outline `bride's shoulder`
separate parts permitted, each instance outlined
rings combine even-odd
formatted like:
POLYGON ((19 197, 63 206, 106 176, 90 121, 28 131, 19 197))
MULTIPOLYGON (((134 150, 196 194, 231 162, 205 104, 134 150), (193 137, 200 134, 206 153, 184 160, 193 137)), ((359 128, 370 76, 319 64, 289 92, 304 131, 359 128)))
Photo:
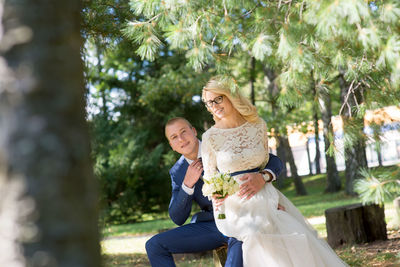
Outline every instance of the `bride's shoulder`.
POLYGON ((202 141, 210 144, 214 144, 220 135, 217 128, 211 127, 203 133, 202 137, 202 141))
POLYGON ((208 129, 203 133, 202 137, 203 141, 206 137, 207 139, 213 136, 214 134, 215 136, 215 129, 216 128, 212 127, 208 129))

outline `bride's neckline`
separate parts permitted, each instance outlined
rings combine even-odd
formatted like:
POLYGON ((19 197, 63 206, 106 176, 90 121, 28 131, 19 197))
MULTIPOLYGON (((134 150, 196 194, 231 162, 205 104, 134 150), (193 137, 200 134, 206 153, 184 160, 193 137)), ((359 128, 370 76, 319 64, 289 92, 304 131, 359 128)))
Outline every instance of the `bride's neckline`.
POLYGON ((245 122, 238 126, 229 128, 220 128, 215 126, 215 125, 211 127, 219 130, 231 130, 238 129, 249 123, 250 122, 246 121, 245 122))

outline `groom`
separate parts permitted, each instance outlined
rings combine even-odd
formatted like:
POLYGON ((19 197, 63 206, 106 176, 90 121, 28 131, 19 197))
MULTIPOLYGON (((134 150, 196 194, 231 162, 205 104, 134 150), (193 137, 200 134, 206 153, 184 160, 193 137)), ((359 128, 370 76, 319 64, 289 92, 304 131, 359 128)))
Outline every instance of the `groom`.
MULTIPOLYGON (((169 213, 171 218, 179 227, 170 230, 156 235, 146 242, 146 251, 151 264, 154 267, 175 266, 172 253, 189 253, 206 251, 215 249, 225 244, 228 244, 227 258, 225 266, 234 266, 243 267, 242 250, 242 242, 235 239, 227 237, 218 231, 214 220, 212 203, 202 193, 203 180, 201 178, 203 170, 201 159, 200 142, 197 138, 197 131, 186 119, 179 117, 168 120, 165 128, 165 134, 172 149, 182 155, 170 170, 170 174, 172 183, 172 196, 169 207, 169 213), (190 214, 193 202, 196 202, 202 210, 192 216, 191 223, 183 225, 190 214)), ((279 158, 271 154, 266 168, 259 173, 250 173, 243 176, 241 180, 247 180, 240 186, 239 196, 246 198, 250 198, 261 189, 266 182, 271 182, 282 171, 283 165, 279 158)))

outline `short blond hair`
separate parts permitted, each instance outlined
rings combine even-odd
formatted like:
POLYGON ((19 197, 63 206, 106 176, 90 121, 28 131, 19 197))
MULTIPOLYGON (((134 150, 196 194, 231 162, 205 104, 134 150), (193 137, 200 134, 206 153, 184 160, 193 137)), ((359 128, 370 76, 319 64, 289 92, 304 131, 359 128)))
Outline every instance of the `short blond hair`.
MULTIPOLYGON (((171 125, 178 121, 183 121, 191 128, 193 128, 192 124, 186 119, 182 117, 176 117, 169 119, 165 125, 164 130, 164 134, 166 135, 166 128, 170 125, 171 125)), ((168 140, 168 137, 166 136, 167 137, 168 140)))
MULTIPOLYGON (((203 87, 202 96, 202 100, 205 101, 205 92, 211 92, 217 94, 222 95, 228 98, 231 102, 233 106, 243 117, 247 121, 253 123, 258 122, 260 118, 257 112, 256 108, 246 97, 241 94, 234 81, 232 82, 233 86, 231 86, 229 80, 225 79, 220 76, 215 76, 210 79, 207 83, 205 87, 203 87)), ((219 119, 214 116, 214 120, 216 121, 219 119)), ((207 108, 210 112, 212 111, 208 108, 207 108)))

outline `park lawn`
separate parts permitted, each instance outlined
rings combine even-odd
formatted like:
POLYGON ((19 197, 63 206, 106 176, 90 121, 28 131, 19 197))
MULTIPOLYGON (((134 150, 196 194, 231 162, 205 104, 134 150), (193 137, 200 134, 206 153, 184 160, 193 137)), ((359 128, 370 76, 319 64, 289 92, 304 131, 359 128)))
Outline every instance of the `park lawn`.
MULTIPOLYGON (((326 179, 324 174, 319 174, 321 175, 307 176, 302 178, 308 193, 306 196, 296 196, 296 194, 293 183, 289 184, 285 188, 281 190, 284 195, 287 196, 302 213, 307 218, 320 216, 324 216, 324 210, 333 207, 345 205, 360 202, 358 198, 346 196, 343 191, 336 193, 331 193, 327 194, 323 193, 325 187, 326 179)), ((107 226, 102 229, 102 237, 119 236, 130 236, 156 233, 162 229, 168 229, 176 226, 169 218, 167 213, 163 213, 158 215, 159 218, 147 221, 132 224, 116 225, 107 226)), ((286 183, 289 183, 291 179, 287 179, 286 183)), ((343 180, 341 184, 345 184, 343 180)))
MULTIPOLYGON (((128 253, 130 246, 135 246, 134 241, 129 241, 127 246, 120 242, 113 243, 112 240, 119 239, 140 237, 153 235, 161 230, 176 227, 176 225, 168 218, 166 213, 158 215, 158 219, 131 224, 107 226, 103 228, 102 233, 103 237, 102 246, 104 266, 136 266, 140 267, 149 266, 148 259, 142 247, 140 253, 128 253)), ((326 179, 324 174, 309 176, 302 178, 308 193, 306 196, 296 196, 294 185, 290 184, 286 180, 286 186, 281 191, 286 196, 296 205, 305 217, 310 218, 316 217, 321 219, 324 215, 324 211, 329 208, 339 206, 360 202, 358 198, 346 196, 343 191, 335 193, 323 193, 325 187, 326 179)), ((391 266, 386 264, 397 262, 399 255, 390 251, 383 251, 379 250, 375 253, 371 253, 368 249, 361 246, 351 246, 335 249, 339 256, 352 266, 391 266)), ((197 258, 181 258, 176 260, 177 267, 194 266, 212 266, 213 259, 209 255, 197 258)), ((325 223, 317 223, 313 225, 316 229, 321 237, 326 237, 326 228, 325 223)), ((393 209, 393 204, 390 202, 385 203, 385 208, 393 209)), ((341 172, 342 184, 344 184, 343 175, 341 172)), ((386 217, 387 222, 392 218, 386 217)))

